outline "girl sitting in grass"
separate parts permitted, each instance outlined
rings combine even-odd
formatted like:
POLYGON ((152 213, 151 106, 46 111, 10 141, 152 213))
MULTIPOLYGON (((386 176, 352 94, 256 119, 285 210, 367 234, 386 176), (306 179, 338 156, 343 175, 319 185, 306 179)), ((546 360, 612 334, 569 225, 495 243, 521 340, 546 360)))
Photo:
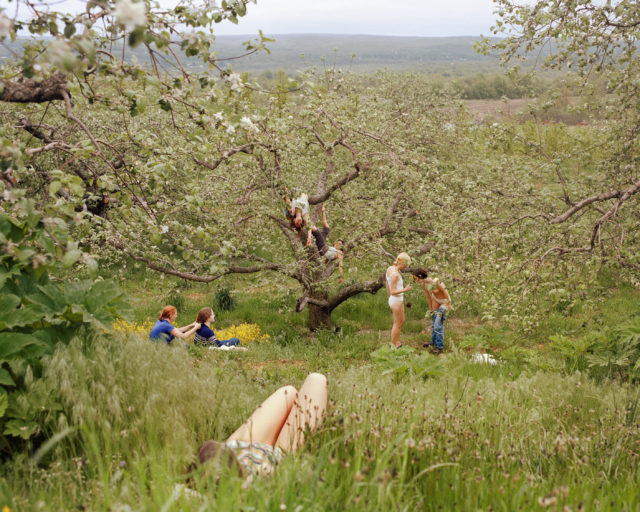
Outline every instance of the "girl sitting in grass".
POLYGON ((215 315, 213 311, 210 307, 205 307, 200 310, 197 316, 197 323, 202 324, 195 334, 194 340, 194 344, 209 347, 220 347, 225 346, 229 347, 234 346, 238 346, 241 341, 237 338, 231 338, 227 340, 219 340, 209 325, 215 320, 215 315))
POLYGON ((177 311, 176 307, 169 305, 164 307, 158 320, 153 327, 149 337, 151 341, 164 341, 169 345, 176 336, 182 339, 187 339, 197 330, 201 328, 200 322, 197 321, 186 326, 178 328, 173 325, 177 317, 177 311))

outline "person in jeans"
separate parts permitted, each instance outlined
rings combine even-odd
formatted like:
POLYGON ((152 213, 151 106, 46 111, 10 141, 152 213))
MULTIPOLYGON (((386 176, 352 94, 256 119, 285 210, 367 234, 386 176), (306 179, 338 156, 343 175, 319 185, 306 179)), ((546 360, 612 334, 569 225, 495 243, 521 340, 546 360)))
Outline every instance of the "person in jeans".
POLYGON ((419 268, 413 271, 413 278, 422 288, 426 296, 431 314, 432 330, 431 341, 424 343, 423 347, 427 348, 431 346, 434 354, 440 353, 444 347, 444 323, 446 319, 446 315, 451 306, 451 299, 446 287, 439 279, 428 277, 427 269, 419 268))
POLYGON ((215 320, 215 315, 213 311, 210 307, 205 307, 200 310, 197 316, 197 323, 202 324, 195 334, 194 339, 194 344, 204 346, 211 346, 215 347, 228 346, 235 346, 239 345, 240 341, 238 338, 231 338, 227 340, 219 340, 209 325, 215 320))

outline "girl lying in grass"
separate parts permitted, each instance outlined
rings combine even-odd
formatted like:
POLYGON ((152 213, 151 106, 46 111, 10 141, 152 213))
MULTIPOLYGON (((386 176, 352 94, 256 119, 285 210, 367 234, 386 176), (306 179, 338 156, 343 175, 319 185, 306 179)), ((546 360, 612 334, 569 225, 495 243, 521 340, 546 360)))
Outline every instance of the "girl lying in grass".
POLYGON ((321 422, 326 408, 328 383, 325 376, 318 373, 310 373, 298 392, 292 385, 281 387, 265 400, 239 428, 223 443, 212 440, 206 441, 198 450, 198 465, 206 467, 206 471, 216 471, 216 466, 235 466, 241 475, 247 477, 254 474, 267 475, 271 473, 276 463, 280 461, 286 452, 293 452, 303 445, 305 430, 314 431, 321 422))

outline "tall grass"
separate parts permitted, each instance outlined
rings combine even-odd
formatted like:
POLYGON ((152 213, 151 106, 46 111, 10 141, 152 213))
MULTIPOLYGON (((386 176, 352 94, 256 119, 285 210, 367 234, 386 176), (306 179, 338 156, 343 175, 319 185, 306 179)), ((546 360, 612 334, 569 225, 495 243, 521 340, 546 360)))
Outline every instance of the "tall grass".
POLYGON ((99 338, 83 349, 80 340, 58 350, 49 363, 45 385, 61 408, 50 411, 49 434, 73 428, 35 467, 26 454, 4 468, 0 488, 12 510, 69 510, 81 507, 90 510, 468 510, 537 510, 542 509, 636 510, 640 503, 637 484, 640 480, 638 438, 640 423, 629 411, 635 395, 629 386, 615 381, 594 381, 579 372, 570 375, 524 368, 517 360, 492 367, 472 364, 462 350, 440 358, 445 372, 441 377, 426 379, 405 375, 386 374, 367 356, 378 343, 374 336, 321 333, 312 340, 292 335, 285 346, 259 344, 246 353, 189 352, 183 348, 151 344, 141 336, 99 338), (258 479, 248 487, 238 478, 227 474, 217 487, 210 478, 200 475, 194 485, 203 498, 172 496, 175 484, 184 481, 185 470, 200 443, 209 438, 225 439, 264 398, 284 383, 299 386, 306 373, 319 369, 329 375, 331 402, 324 423, 297 455, 285 457, 272 478, 258 479))

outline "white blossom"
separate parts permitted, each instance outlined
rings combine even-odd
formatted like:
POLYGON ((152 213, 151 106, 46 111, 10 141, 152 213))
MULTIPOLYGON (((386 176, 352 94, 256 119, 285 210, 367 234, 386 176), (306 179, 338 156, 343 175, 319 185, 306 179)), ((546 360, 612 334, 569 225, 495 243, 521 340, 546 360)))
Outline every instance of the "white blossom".
POLYGON ((135 3, 130 0, 118 0, 116 3, 116 7, 113 13, 119 23, 125 26, 128 31, 133 30, 136 26, 140 26, 146 24, 146 17, 145 4, 142 2, 135 3))
POLYGON ((161 228, 161 233, 163 233, 163 234, 168 232, 169 231, 169 227, 166 225, 162 225, 161 228))
POLYGON ((13 26, 13 22, 4 14, 0 14, 0 40, 1 40, 10 35, 12 31, 13 26))
POLYGON ((190 45, 192 45, 196 43, 198 39, 198 37, 195 31, 191 31, 187 32, 184 32, 182 36, 185 41, 190 45))
POLYGON ((230 85, 231 90, 237 92, 241 92, 244 86, 241 76, 237 73, 230 73, 226 78, 230 85))
POLYGON ((224 117, 222 111, 220 111, 216 113, 212 116, 215 120, 219 121, 222 121, 224 117))
POLYGON ((229 125, 226 130, 227 133, 230 134, 234 134, 236 130, 234 126, 233 125, 229 125))
POLYGON ((240 126, 245 129, 245 130, 250 131, 258 132, 258 129, 249 117, 242 117, 240 121, 240 126))
POLYGON ((9 189, 5 189, 3 192, 2 196, 5 201, 14 202, 15 202, 15 197, 13 193, 9 189))

